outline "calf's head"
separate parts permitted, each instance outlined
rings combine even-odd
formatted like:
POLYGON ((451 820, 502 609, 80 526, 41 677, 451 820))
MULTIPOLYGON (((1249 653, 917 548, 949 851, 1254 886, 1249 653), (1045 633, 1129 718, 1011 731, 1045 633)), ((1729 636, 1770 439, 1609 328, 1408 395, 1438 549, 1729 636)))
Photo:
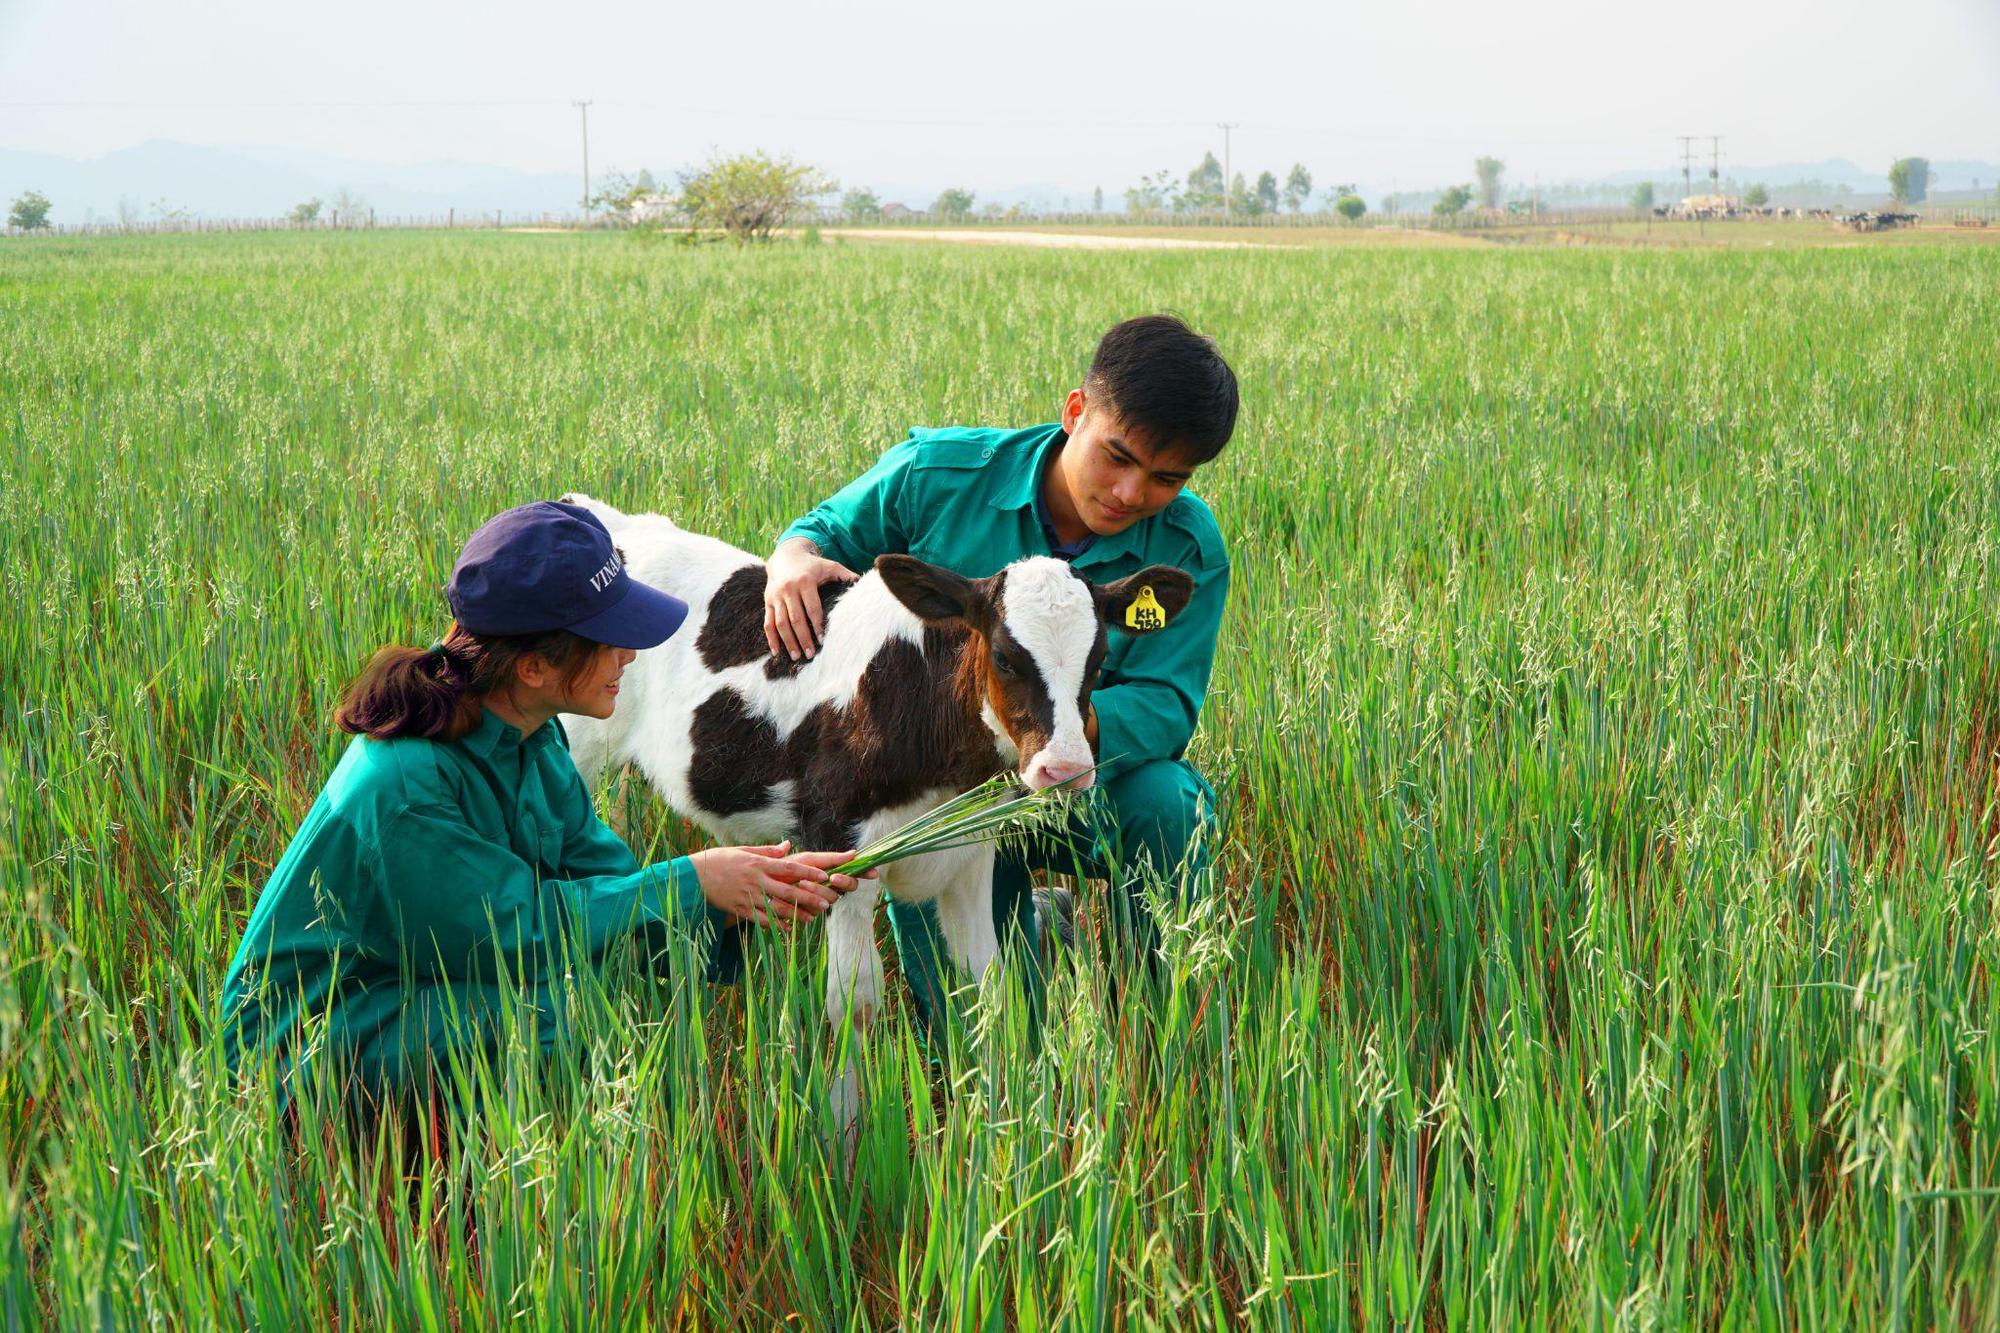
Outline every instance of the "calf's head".
POLYGON ((1022 783, 1035 790, 1070 782, 1088 788, 1096 758, 1085 734, 1085 715, 1106 649, 1106 626, 1131 634, 1153 633, 1171 623, 1192 596, 1192 578, 1181 569, 1155 565, 1109 585, 1091 585, 1060 560, 1044 557, 1026 558, 985 579, 970 579, 907 555, 880 556, 874 566, 893 595, 929 625, 960 625, 970 631, 967 681, 985 722, 1017 764, 1022 783))

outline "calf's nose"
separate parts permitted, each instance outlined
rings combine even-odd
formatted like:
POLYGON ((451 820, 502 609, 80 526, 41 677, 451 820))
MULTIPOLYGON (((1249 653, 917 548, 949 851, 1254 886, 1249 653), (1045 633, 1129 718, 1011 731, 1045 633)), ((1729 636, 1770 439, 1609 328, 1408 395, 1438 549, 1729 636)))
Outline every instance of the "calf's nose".
POLYGON ((1025 784, 1029 789, 1038 791, 1071 783, 1071 790, 1081 791, 1089 789, 1094 783, 1094 773, 1088 764, 1054 763, 1039 761, 1032 765, 1024 777, 1025 784))

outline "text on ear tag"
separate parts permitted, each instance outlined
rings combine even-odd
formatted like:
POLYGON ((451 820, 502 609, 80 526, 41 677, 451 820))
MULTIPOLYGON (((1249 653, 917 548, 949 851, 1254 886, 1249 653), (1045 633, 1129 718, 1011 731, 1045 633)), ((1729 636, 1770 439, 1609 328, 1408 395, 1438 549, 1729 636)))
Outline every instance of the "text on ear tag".
POLYGON ((1152 631, 1164 628, 1166 621, 1166 613, 1156 599, 1151 586, 1143 586, 1136 597, 1128 606, 1125 616, 1125 623, 1128 628, 1144 631, 1152 631))

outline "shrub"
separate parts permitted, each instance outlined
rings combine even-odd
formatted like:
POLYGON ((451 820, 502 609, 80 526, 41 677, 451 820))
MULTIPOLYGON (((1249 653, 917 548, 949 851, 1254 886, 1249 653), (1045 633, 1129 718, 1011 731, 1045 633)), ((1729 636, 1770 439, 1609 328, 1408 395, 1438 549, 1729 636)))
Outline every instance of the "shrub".
POLYGON ((681 176, 681 206, 693 229, 720 230, 737 242, 768 240, 775 230, 797 218, 814 199, 839 187, 812 166, 757 152, 716 159, 681 176))
POLYGON ((1455 216, 1463 212, 1473 199, 1473 192, 1470 186, 1461 184, 1446 190, 1433 205, 1433 213, 1440 216, 1455 216))
POLYGON ((49 226, 50 201, 38 191, 28 190, 13 201, 8 218, 8 225, 13 228, 30 231, 44 229, 49 226))

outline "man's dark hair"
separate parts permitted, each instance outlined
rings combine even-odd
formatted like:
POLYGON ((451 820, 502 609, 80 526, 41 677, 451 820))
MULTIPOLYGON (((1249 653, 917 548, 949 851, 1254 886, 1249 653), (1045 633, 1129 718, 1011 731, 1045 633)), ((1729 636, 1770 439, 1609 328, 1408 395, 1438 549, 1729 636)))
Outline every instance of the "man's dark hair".
POLYGON ((1172 448, 1188 454, 1193 465, 1205 464, 1220 453, 1233 432, 1239 402, 1237 380, 1212 339, 1196 333, 1178 317, 1163 314, 1138 317, 1113 326, 1100 340, 1085 380, 1085 394, 1109 407, 1125 425, 1145 433, 1152 448, 1172 448))

